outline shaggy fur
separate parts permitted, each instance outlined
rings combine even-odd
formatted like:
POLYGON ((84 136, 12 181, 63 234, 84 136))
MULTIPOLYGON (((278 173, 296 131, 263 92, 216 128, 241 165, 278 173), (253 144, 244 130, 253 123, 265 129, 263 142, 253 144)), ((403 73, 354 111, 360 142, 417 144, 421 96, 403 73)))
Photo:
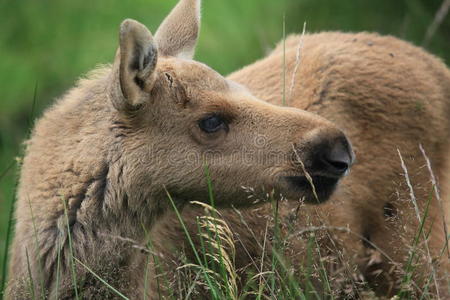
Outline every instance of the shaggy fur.
MULTIPOLYGON (((326 32, 318 34, 294 35, 285 40, 286 78, 286 105, 313 112, 330 120, 345 131, 352 141, 358 161, 328 202, 319 206, 301 206, 297 213, 295 204, 281 203, 280 213, 283 224, 301 232, 311 226, 323 226, 320 248, 323 257, 334 256, 339 263, 333 264, 328 271, 333 284, 343 279, 359 281, 364 279, 378 295, 392 296, 400 289, 410 249, 418 255, 413 278, 413 295, 420 295, 426 281, 435 269, 438 287, 431 279, 429 291, 436 296, 438 288, 442 299, 449 295, 449 259, 443 218, 450 215, 449 195, 450 145, 450 71, 440 60, 417 47, 392 37, 368 33, 349 34, 336 32, 326 32), (429 201, 429 208, 424 231, 430 234, 426 243, 421 234, 418 247, 412 248, 419 224, 410 189, 405 178, 405 171, 401 165, 400 154, 405 163, 421 218, 429 201), (442 191, 442 204, 436 199, 425 157, 420 150, 419 145, 423 147, 442 191)), ((232 229, 237 246, 236 265, 237 270, 259 266, 254 262, 261 259, 262 250, 255 241, 264 241, 266 224, 272 209, 267 205, 257 210, 249 209, 241 212, 253 233, 241 221, 241 216, 230 209, 220 211, 232 229)), ((253 94, 273 104, 282 105, 283 77, 283 46, 281 42, 269 56, 232 74, 228 78, 247 86, 253 94)), ((173 224, 173 217, 157 225, 156 253, 162 253, 169 271, 180 262, 168 249, 178 248, 189 249, 189 244, 179 245, 185 235, 181 229, 173 224)), ((295 264, 304 261, 308 236, 307 231, 301 236, 286 237, 290 244, 286 255, 295 264)), ((184 208, 183 215, 192 236, 197 236, 196 217, 202 214, 202 209, 184 208)), ((343 284, 334 289, 336 297, 349 286, 343 284)), ((315 283, 320 292, 320 282, 315 283)))
POLYGON ((170 206, 167 193, 171 195, 176 205, 182 207, 190 200, 209 201, 205 165, 215 188, 217 205, 249 206, 253 203, 242 190, 241 185, 254 187, 260 191, 274 190, 294 198, 315 199, 310 185, 293 185, 286 176, 305 177, 304 171, 328 180, 322 187, 328 191, 318 195, 319 201, 325 201, 342 174, 334 172, 332 166, 319 164, 327 153, 335 155, 334 148, 351 163, 352 151, 342 131, 321 117, 298 109, 277 106, 258 100, 242 87, 202 64, 191 60, 198 32, 199 16, 199 1, 182 0, 158 29, 155 40, 145 26, 133 20, 125 20, 120 27, 119 48, 113 66, 98 70, 87 79, 83 80, 50 108, 37 123, 27 144, 18 189, 16 214, 17 224, 12 250, 7 299, 51 298, 72 299, 77 295, 72 282, 76 282, 78 294, 83 299, 111 299, 118 296, 95 277, 94 273, 130 298, 142 298, 146 266, 141 259, 146 259, 129 242, 144 243, 154 224, 163 216, 170 206), (178 18, 183 13, 193 18, 182 24, 178 18), (208 132, 200 126, 205 123, 215 130, 208 132), (220 121, 216 131, 214 124, 220 121))

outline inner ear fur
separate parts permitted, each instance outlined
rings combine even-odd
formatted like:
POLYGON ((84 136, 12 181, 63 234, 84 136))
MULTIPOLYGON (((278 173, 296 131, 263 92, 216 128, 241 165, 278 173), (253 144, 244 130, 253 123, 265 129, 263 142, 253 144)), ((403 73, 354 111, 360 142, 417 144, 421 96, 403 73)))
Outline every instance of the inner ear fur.
POLYGON ((114 71, 117 77, 114 84, 118 85, 120 88, 112 98, 114 107, 119 110, 127 110, 135 108, 146 101, 153 86, 156 78, 156 68, 158 53, 156 44, 149 30, 142 24, 134 20, 126 19, 120 24, 119 43, 119 47, 114 66, 114 71))

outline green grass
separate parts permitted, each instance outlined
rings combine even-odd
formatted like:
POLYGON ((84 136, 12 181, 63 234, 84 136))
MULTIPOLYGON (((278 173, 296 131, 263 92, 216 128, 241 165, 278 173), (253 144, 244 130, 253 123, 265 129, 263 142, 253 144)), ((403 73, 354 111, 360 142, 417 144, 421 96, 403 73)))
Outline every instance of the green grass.
MULTIPOLYGON (((160 263, 158 255, 154 254, 151 239, 144 249, 153 260, 156 265, 158 288, 168 292, 168 299, 197 299, 189 295, 206 295, 207 299, 219 300, 261 299, 328 299, 340 298, 331 287, 335 285, 327 272, 315 232, 332 228, 306 227, 304 232, 309 232, 305 238, 306 243, 306 261, 301 265, 291 265, 288 257, 284 255, 289 246, 290 235, 282 232, 281 227, 286 225, 287 220, 279 216, 279 203, 270 193, 265 200, 272 204, 273 215, 267 225, 271 232, 270 237, 266 233, 261 249, 261 258, 269 263, 261 262, 260 268, 255 272, 253 266, 248 266, 240 276, 234 264, 236 255, 235 245, 238 243, 239 237, 234 236, 226 221, 214 207, 214 192, 208 169, 205 169, 210 204, 192 201, 190 205, 197 205, 204 209, 204 215, 197 217, 198 232, 189 232, 179 210, 179 206, 167 191, 167 197, 184 232, 186 238, 194 254, 194 261, 184 260, 184 264, 177 268, 183 270, 183 276, 175 276, 175 280, 182 283, 173 291, 173 280, 165 276, 160 276, 165 268, 174 274, 176 272, 160 263), (324 288, 317 291, 313 282, 319 278, 324 288), (243 288, 238 288, 237 280, 243 274, 245 280, 242 284, 243 288), (268 244, 272 246, 271 251, 264 252, 268 244), (194 235, 198 236, 200 242, 194 242, 194 235), (194 278, 188 274, 195 274, 194 278)), ((412 249, 409 259, 404 268, 405 274, 402 284, 405 288, 398 292, 397 299, 416 299, 415 294, 411 294, 410 286, 414 286, 413 278, 417 271, 413 268, 421 253, 416 251, 421 238, 426 241, 428 233, 424 236, 424 224, 428 216, 428 206, 432 199, 432 192, 423 211, 417 209, 419 225, 411 245, 412 249)), ((78 259, 72 248, 72 238, 68 227, 69 256, 75 296, 78 300, 77 284, 82 278, 76 278, 75 261, 120 299, 130 299, 89 267, 89 265, 78 259)), ((29 275, 30 295, 33 299, 44 299, 43 295, 37 296, 28 255, 28 249, 26 249, 27 261, 29 275)), ((420 299, 436 299, 436 294, 429 288, 434 275, 430 273, 430 277, 424 286, 420 287, 423 293, 420 299)), ((363 285, 352 285, 353 293, 358 294, 365 299, 378 299, 363 285)), ((66 226, 70 226, 65 203, 66 226)), ((411 206, 415 206, 415 197, 411 195, 411 206)), ((408 174, 405 166, 405 179, 409 182, 408 174)), ((243 218, 242 225, 250 229, 243 218)), ((38 239, 36 231, 33 236, 38 239)), ((147 280, 147 271, 144 276, 147 280)))
MULTIPOLYGON (((83 267, 89 272, 97 279, 103 284, 107 287, 112 291, 115 292, 113 293, 123 299, 127 300, 130 298, 128 298, 104 280, 101 276, 97 274, 86 265, 78 259, 71 254, 72 259, 82 266, 83 267)), ((75 291, 76 295, 75 298, 78 299, 79 299, 77 290, 76 286, 76 282, 75 281, 74 286, 75 291)))
MULTIPOLYGON (((0 52, 2 56, 0 63, 0 79, 2 96, 0 103, 0 268, 0 284, 4 284, 8 256, 5 251, 11 240, 10 229, 14 223, 11 217, 18 169, 17 157, 22 157, 22 144, 34 122, 35 117, 56 98, 73 85, 77 78, 97 65, 111 62, 117 45, 117 29, 122 19, 130 17, 143 22, 154 32, 160 22, 176 1, 142 0, 81 1, 61 0, 30 1, 0 0, 0 52)), ((231 72, 261 57, 281 39, 283 31, 300 33, 305 21, 307 33, 325 30, 360 31, 375 31, 384 34, 391 34, 419 45, 423 42, 424 35, 442 1, 436 0, 371 1, 367 0, 342 1, 338 0, 234 0, 220 1, 204 0, 202 12, 202 29, 196 58, 224 74, 231 72)), ((447 17, 427 47, 433 53, 443 58, 447 65, 450 60, 450 18, 447 17)))

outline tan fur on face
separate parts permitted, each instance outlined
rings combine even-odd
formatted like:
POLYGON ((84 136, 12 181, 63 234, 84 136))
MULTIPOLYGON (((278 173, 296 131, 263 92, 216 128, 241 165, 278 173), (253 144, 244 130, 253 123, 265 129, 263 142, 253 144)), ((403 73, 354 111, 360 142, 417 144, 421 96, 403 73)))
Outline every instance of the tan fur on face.
POLYGON ((204 202, 209 201, 205 165, 214 185, 216 204, 222 206, 248 206, 252 204, 240 185, 252 187, 260 193, 270 190, 300 198, 314 199, 310 186, 298 187, 288 181, 287 176, 305 177, 305 170, 299 167, 299 160, 304 160, 306 167, 323 177, 332 178, 333 183, 326 186, 329 193, 316 200, 325 202, 341 175, 333 174, 327 166, 317 170, 311 162, 322 158, 320 145, 343 145, 350 164, 352 153, 343 132, 330 122, 314 114, 292 108, 279 107, 257 99, 243 87, 222 76, 203 64, 185 58, 196 43, 199 21, 198 9, 199 1, 182 0, 160 27, 154 39, 147 27, 134 20, 125 20, 119 27, 119 45, 113 65, 97 71, 58 100, 37 122, 26 148, 17 195, 16 224, 7 294, 8 299, 48 298, 71 299, 76 297, 73 279, 83 299, 111 299, 117 296, 88 269, 82 263, 109 284, 132 299, 142 298, 146 266, 133 244, 143 244, 149 232, 171 206, 167 193, 173 197, 176 206, 181 207, 193 199, 204 202), (207 130, 200 125, 212 116, 222 119, 218 130, 207 130), (179 23, 180 15, 196 16, 193 22, 179 23), (256 142, 262 137, 263 143, 256 142))
MULTIPOLYGON (((426 204, 431 199, 429 213, 425 223, 425 232, 431 232, 428 242, 433 262, 432 266, 422 235, 418 247, 414 249, 419 259, 414 274, 414 297, 418 295, 435 268, 441 298, 448 297, 449 260, 442 218, 450 215, 449 193, 450 113, 450 71, 440 60, 418 48, 395 38, 366 33, 352 34, 327 32, 323 33, 289 37, 286 41, 286 91, 288 105, 316 113, 334 122, 349 135, 356 153, 357 163, 329 202, 315 207, 301 206, 295 222, 291 221, 296 208, 291 204, 283 204, 279 210, 285 225, 293 225, 300 233, 311 226, 330 228, 315 233, 326 236, 319 241, 323 257, 335 257, 339 263, 329 270, 329 276, 335 276, 332 289, 339 295, 347 286, 334 284, 362 276, 379 295, 392 296, 398 291, 405 267, 419 224, 401 165, 398 150, 405 162, 422 218, 426 204), (442 207, 435 196, 425 158, 419 148, 420 143, 431 161, 431 167, 441 186, 442 207), (300 60, 297 62, 297 50, 301 42, 300 60), (292 92, 289 88, 293 75, 294 84, 292 92), (344 231, 349 227, 350 233, 344 231)), ((281 105, 283 58, 282 43, 267 57, 230 75, 229 78, 246 86, 257 96, 273 104, 281 105)), ((220 211, 231 227, 237 241, 236 268, 252 268, 258 270, 253 263, 261 258, 262 249, 258 247, 254 236, 240 220, 240 216, 229 209, 220 211)), ((172 258, 173 253, 166 249, 172 243, 179 249, 190 249, 189 245, 179 246, 184 233, 170 221, 158 224, 157 233, 162 238, 157 240, 157 250, 172 258)), ((264 239, 266 224, 272 209, 266 206, 256 211, 251 209, 241 212, 261 243, 264 239)), ((305 263, 309 230, 304 235, 290 237, 286 255, 295 263, 305 263)), ((198 231, 193 220, 203 211, 192 208, 183 210, 184 219, 193 236, 198 231)), ((435 281, 431 280, 429 290, 436 295, 435 281)), ((164 259, 170 268, 174 267, 174 260, 164 259)), ((319 291, 325 290, 319 280, 316 284, 319 291)))

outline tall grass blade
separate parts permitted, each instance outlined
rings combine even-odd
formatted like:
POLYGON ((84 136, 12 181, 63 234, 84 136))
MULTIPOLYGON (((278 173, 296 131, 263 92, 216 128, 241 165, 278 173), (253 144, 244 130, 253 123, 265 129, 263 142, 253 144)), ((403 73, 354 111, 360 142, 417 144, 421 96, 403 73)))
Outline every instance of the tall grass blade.
POLYGON ((275 202, 274 211, 274 241, 272 249, 272 261, 271 266, 272 270, 271 283, 271 287, 272 291, 275 291, 275 277, 274 275, 276 272, 277 265, 276 254, 279 248, 279 232, 278 215, 279 203, 278 201, 274 201, 273 194, 274 193, 270 193, 270 200, 273 207, 273 203, 275 202))
POLYGON ((58 300, 59 291, 60 275, 61 256, 61 240, 62 239, 58 238, 57 243, 58 250, 57 257, 57 261, 56 280, 56 285, 55 300, 58 300))
POLYGON ((448 242, 449 236, 447 228, 447 226, 445 218, 445 211, 443 203, 440 194, 437 181, 432 168, 430 160, 425 151, 422 145, 423 144, 419 144, 419 148, 425 160, 426 164, 428 170, 430 175, 434 193, 437 200, 439 204, 441 212, 442 221, 444 232, 445 245, 443 250, 447 252, 447 258, 450 259, 450 250, 448 246, 448 242))
POLYGON ((423 218, 420 216, 420 212, 411 182, 409 176, 407 168, 399 149, 397 149, 401 164, 401 166, 404 172, 404 177, 410 192, 410 197, 413 204, 416 215, 420 225, 419 230, 416 237, 414 242, 413 249, 417 247, 421 235, 423 238, 424 242, 427 253, 427 257, 431 268, 434 279, 435 286, 437 298, 440 299, 440 295, 438 282, 436 276, 436 271, 433 263, 431 254, 428 243, 428 240, 423 230, 428 214, 429 206, 432 199, 432 195, 431 194, 427 202, 423 218))
POLYGON ((169 192, 165 189, 166 193, 171 204, 176 214, 177 218, 181 225, 184 232, 193 251, 196 259, 202 271, 206 281, 207 281, 208 285, 211 289, 212 297, 214 299, 220 299, 218 294, 217 289, 213 283, 208 273, 203 265, 201 260, 196 250, 195 246, 187 228, 174 201, 169 192))
POLYGON ((70 256, 70 261, 72 276, 72 281, 74 289, 75 294, 75 298, 78 300, 79 299, 77 283, 76 270, 75 271, 74 254, 73 247, 72 243, 71 228, 70 229, 68 214, 66 201, 63 200, 65 199, 61 199, 63 203, 64 207, 64 211, 66 222, 69 246, 70 256))
POLYGON ((289 93, 287 99, 290 100, 292 99, 293 92, 295 84, 295 79, 301 62, 301 58, 303 47, 303 41, 306 30, 306 22, 304 22, 303 27, 302 33, 300 37, 296 52, 296 58, 294 68, 294 70, 292 74, 290 87, 289 89, 289 93))
POLYGON ((34 285, 34 283, 31 270, 30 262, 29 258, 28 249, 25 249, 27 262, 27 269, 29 277, 29 283, 30 293, 33 300, 36 299, 34 285))
POLYGON ((2 271, 1 275, 0 294, 0 299, 2 299, 5 291, 6 282, 7 278, 7 271, 9 251, 9 246, 11 242, 11 235, 13 224, 14 205, 15 203, 15 196, 13 196, 10 206, 9 212, 8 214, 7 231, 6 229, 5 247, 4 252, 2 260, 2 271))
MULTIPOLYGON (((209 240, 209 244, 212 246, 211 240, 215 242, 217 246, 217 251, 211 252, 212 253, 217 252, 219 259, 219 265, 220 273, 222 277, 224 283, 226 294, 229 299, 235 299, 237 294, 236 291, 237 290, 236 283, 236 278, 230 278, 229 276, 233 277, 235 270, 233 269, 234 261, 234 255, 232 263, 227 255, 225 259, 226 252, 222 244, 222 238, 219 234, 218 221, 219 220, 218 213, 215 208, 213 188, 208 166, 205 163, 204 168, 208 187, 208 191, 211 207, 206 207, 212 216, 212 222, 208 222, 209 225, 213 225, 214 232, 211 232, 211 226, 206 225, 207 232, 209 240), (229 280, 231 280, 232 287, 226 283, 230 283, 229 280)), ((221 229, 228 228, 225 222, 221 228, 221 229)), ((231 240, 228 244, 233 248, 234 244, 231 240)))
POLYGON ((42 265, 42 261, 39 252, 39 247, 38 234, 34 216, 30 199, 28 197, 28 202, 30 210, 31 218, 33 226, 33 233, 35 241, 35 256, 37 257, 38 263, 39 277, 41 284, 40 283, 41 295, 42 299, 46 298, 45 297, 44 284, 44 273, 42 265))
POLYGON ((32 123, 34 119, 35 112, 37 100, 37 93, 38 87, 38 83, 36 80, 33 93, 33 98, 31 110, 29 117, 27 119, 28 131, 28 135, 30 135, 33 125, 32 123))
POLYGON ((0 172, 0 182, 3 179, 14 166, 16 162, 14 159, 1 174, 0 172))
POLYGON ((282 104, 284 107, 286 104, 286 49, 285 45, 286 35, 286 28, 285 15, 283 15, 283 39, 283 71, 282 75, 283 85, 282 104))
POLYGON ((142 223, 142 227, 148 239, 147 245, 148 253, 146 257, 146 268, 144 276, 144 295, 143 299, 145 300, 147 299, 148 287, 148 280, 150 259, 152 256, 155 267, 155 271, 156 273, 154 274, 157 286, 158 298, 158 299, 162 299, 162 297, 160 287, 159 277, 157 272, 163 273, 162 267, 158 257, 154 252, 153 249, 154 249, 152 240, 151 239, 147 230, 143 224, 142 223))
POLYGON ((106 286, 110 289, 121 298, 125 300, 129 300, 129 298, 128 298, 116 289, 109 284, 98 275, 91 269, 86 265, 80 261, 80 260, 75 257, 73 257, 74 260, 82 266, 93 275, 106 286))

